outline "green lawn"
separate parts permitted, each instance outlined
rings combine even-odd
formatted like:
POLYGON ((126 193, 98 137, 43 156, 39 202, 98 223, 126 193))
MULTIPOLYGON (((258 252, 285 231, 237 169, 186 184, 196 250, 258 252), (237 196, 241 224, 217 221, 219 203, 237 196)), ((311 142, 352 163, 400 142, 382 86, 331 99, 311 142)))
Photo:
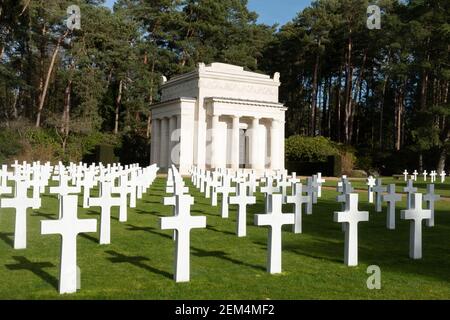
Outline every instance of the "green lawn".
MULTIPOLYGON (((234 235, 236 208, 231 206, 230 219, 224 220, 219 216, 220 207, 211 207, 206 199, 187 182, 196 201, 190 213, 207 216, 208 229, 194 229, 191 234, 191 282, 178 284, 173 281, 174 243, 171 238, 171 231, 159 230, 159 217, 170 215, 172 209, 161 204, 164 193, 164 178, 158 178, 146 196, 138 202, 138 208, 129 210, 128 223, 118 223, 118 208, 113 209, 111 245, 102 246, 98 244, 98 234, 86 234, 78 236, 78 264, 81 268, 82 288, 77 294, 60 296, 57 290, 60 242, 57 235, 40 236, 40 220, 56 218, 57 198, 49 195, 43 196, 43 207, 28 217, 28 250, 16 250, 12 249, 14 215, 10 209, 0 209, 0 299, 266 299, 449 299, 450 293, 450 202, 442 201, 437 204, 435 228, 424 227, 424 258, 418 262, 408 258, 409 236, 409 222, 397 219, 397 231, 388 231, 385 226, 385 213, 374 213, 373 206, 368 204, 366 194, 361 194, 360 209, 370 210, 370 221, 359 224, 359 267, 348 267, 343 264, 344 237, 340 224, 333 222, 333 211, 340 209, 340 204, 335 202, 336 191, 325 189, 311 216, 303 216, 303 234, 293 234, 286 228, 283 234, 283 275, 270 275, 265 271, 266 257, 267 229, 253 226, 253 214, 263 212, 263 199, 259 193, 257 204, 249 208, 247 238, 238 238, 234 235), (366 286, 366 267, 374 264, 381 267, 382 290, 368 290, 366 286)), ((85 218, 99 218, 99 208, 83 210, 80 205, 79 216, 85 218)), ((441 184, 437 184, 437 193, 448 193, 448 189, 440 190, 441 184)), ((404 208, 404 200, 397 209, 404 208)))

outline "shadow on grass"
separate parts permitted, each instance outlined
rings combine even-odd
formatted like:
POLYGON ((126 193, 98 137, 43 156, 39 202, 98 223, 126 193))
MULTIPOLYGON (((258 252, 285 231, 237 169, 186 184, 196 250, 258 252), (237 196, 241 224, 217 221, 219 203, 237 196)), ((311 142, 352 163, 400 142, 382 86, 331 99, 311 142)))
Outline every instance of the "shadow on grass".
POLYGON ((172 240, 172 237, 168 235, 163 233, 157 232, 155 228, 149 227, 142 227, 136 226, 129 224, 126 225, 128 226, 127 230, 132 231, 142 231, 150 233, 161 236, 162 237, 167 238, 172 240))
POLYGON ((159 213, 161 212, 151 211, 146 211, 139 209, 134 209, 134 210, 137 214, 144 215, 152 215, 160 217, 164 217, 166 215, 159 213))
POLYGON ((236 236, 236 233, 231 232, 223 230, 220 230, 212 226, 209 225, 208 224, 206 228, 209 230, 225 234, 229 235, 236 236))
MULTIPOLYGON (((437 279, 446 283, 450 282, 450 263, 448 247, 450 240, 450 215, 448 215, 448 204, 436 211, 436 227, 432 228, 423 227, 423 248, 424 258, 420 260, 413 260, 408 258, 409 241, 409 221, 399 220, 400 210, 404 209, 405 197, 396 209, 397 229, 393 231, 386 229, 386 206, 383 205, 383 213, 374 213, 374 204, 368 204, 366 199, 360 196, 359 211, 369 211, 369 221, 360 223, 358 227, 359 253, 359 264, 364 265, 377 264, 384 270, 403 275, 407 273, 413 277, 418 276, 437 279)), ((342 231, 342 224, 333 221, 333 211, 341 211, 341 204, 334 200, 337 194, 334 190, 328 190, 324 188, 324 195, 313 208, 313 215, 303 215, 303 235, 295 235, 290 232, 291 226, 285 226, 283 234, 283 249, 295 255, 302 257, 323 260, 327 263, 344 265, 344 247, 345 235, 342 231)), ((197 207, 191 211, 208 215, 210 199, 205 199, 197 189, 192 188, 190 181, 186 184, 190 187, 191 195, 195 197, 197 207)), ((247 225, 252 225, 254 213, 264 213, 264 203, 261 195, 257 193, 257 205, 247 206, 247 225)), ((238 264, 243 262, 228 257, 223 251, 209 251, 192 249, 194 254, 201 256, 212 256, 238 264)), ((267 234, 258 234, 258 238, 253 242, 263 250, 267 250, 267 234)), ((209 230, 231 235, 233 233, 220 230, 222 226, 207 226, 209 230)), ((230 205, 230 217, 235 217, 235 208, 230 205)), ((292 212, 292 207, 284 207, 284 212, 292 212)), ((425 188, 426 184, 416 183, 416 187, 425 188)), ((397 191, 405 185, 397 183, 397 191)), ((449 189, 450 185, 446 185, 441 189, 449 189)), ((225 223, 234 223, 232 218, 225 223)), ((220 214, 216 216, 220 218, 220 214)))
POLYGON ((22 256, 13 256, 12 258, 18 263, 5 265, 8 270, 18 271, 16 270, 26 270, 32 272, 32 273, 48 283, 57 290, 58 288, 58 280, 53 276, 44 270, 46 268, 53 268, 56 266, 49 262, 33 262, 22 256))
POLYGON ((213 217, 220 217, 220 215, 207 212, 206 212, 202 210, 193 209, 195 210, 191 210, 191 214, 196 213, 203 215, 205 215, 213 217))
POLYGON ((12 247, 14 246, 14 240, 13 242, 14 233, 0 233, 0 239, 2 240, 8 245, 12 247))
POLYGON ((173 276, 169 273, 165 271, 157 269, 144 263, 146 261, 151 261, 147 257, 139 256, 128 256, 117 252, 112 250, 104 251, 112 257, 107 258, 113 263, 127 263, 148 271, 162 276, 172 280, 173 276))
POLYGON ((191 246, 191 251, 193 255, 200 257, 212 257, 224 260, 235 264, 244 266, 258 270, 263 271, 267 271, 264 267, 247 263, 230 257, 223 251, 208 251, 203 249, 192 247, 191 246))
POLYGON ((86 215, 100 215, 100 212, 92 210, 90 210, 86 212, 86 215))
POLYGON ((56 220, 56 215, 48 213, 44 213, 40 211, 36 211, 32 216, 41 217, 46 218, 50 220, 56 220))
POLYGON ((89 235, 85 233, 80 233, 79 236, 91 241, 98 244, 99 243, 99 239, 93 236, 89 235))
POLYGON ((154 204, 163 205, 163 204, 162 200, 161 202, 153 201, 144 200, 143 202, 149 204, 154 204))

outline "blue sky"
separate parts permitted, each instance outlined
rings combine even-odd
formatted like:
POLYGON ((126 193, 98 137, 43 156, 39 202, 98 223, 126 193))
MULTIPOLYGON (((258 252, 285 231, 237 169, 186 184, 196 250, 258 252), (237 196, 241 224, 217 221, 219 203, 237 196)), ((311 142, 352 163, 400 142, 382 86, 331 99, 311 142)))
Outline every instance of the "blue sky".
MULTIPOLYGON (((259 15, 259 22, 271 25, 277 23, 282 25, 294 18, 298 12, 310 4, 312 0, 249 0, 249 7, 252 11, 256 11, 259 15)), ((106 0, 107 5, 111 7, 114 2, 114 0, 106 0)))

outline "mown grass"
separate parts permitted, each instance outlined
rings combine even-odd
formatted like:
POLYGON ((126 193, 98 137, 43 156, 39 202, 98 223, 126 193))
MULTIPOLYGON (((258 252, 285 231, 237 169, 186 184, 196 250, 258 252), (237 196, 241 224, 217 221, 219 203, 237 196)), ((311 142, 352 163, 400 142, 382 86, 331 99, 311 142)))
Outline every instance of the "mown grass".
MULTIPOLYGON (((135 209, 129 209, 129 221, 119 224, 117 207, 112 210, 112 245, 98 244, 98 233, 79 235, 78 240, 78 264, 81 269, 81 290, 72 295, 59 295, 57 288, 59 274, 60 240, 58 235, 40 236, 40 220, 57 218, 57 198, 52 195, 44 195, 42 208, 28 215, 28 249, 15 251, 12 247, 14 224, 14 215, 12 209, 0 209, 0 299, 7 299, 446 299, 450 298, 450 202, 442 201, 436 205, 436 226, 432 228, 424 227, 423 236, 424 259, 415 261, 408 258, 409 234, 409 222, 397 219, 397 230, 391 231, 385 228, 385 213, 375 213, 365 194, 360 195, 360 210, 370 210, 370 221, 359 224, 359 267, 348 267, 343 264, 344 238, 340 224, 333 222, 333 211, 340 210, 340 204, 335 202, 336 191, 324 189, 322 198, 313 210, 313 215, 303 217, 303 234, 293 234, 287 226, 283 234, 283 274, 271 275, 265 271, 267 251, 267 229, 253 226, 253 214, 263 212, 263 196, 257 195, 257 204, 249 207, 246 238, 235 237, 236 207, 231 205, 230 219, 220 218, 220 207, 214 207, 186 180, 196 201, 190 212, 194 215, 206 215, 208 227, 204 229, 194 229, 191 233, 191 281, 187 283, 174 283, 173 278, 174 243, 170 232, 159 229, 159 217, 171 215, 172 209, 162 205, 165 180, 159 177, 135 209), (366 285, 368 265, 381 266, 382 290, 368 290, 366 285)), ((99 218, 99 208, 82 209, 80 198, 79 216, 83 218, 99 218)), ((398 206, 398 210, 404 208, 404 199, 398 206)), ((442 191, 437 183, 437 194, 442 191)), ((285 212, 292 210, 287 204, 285 212)))

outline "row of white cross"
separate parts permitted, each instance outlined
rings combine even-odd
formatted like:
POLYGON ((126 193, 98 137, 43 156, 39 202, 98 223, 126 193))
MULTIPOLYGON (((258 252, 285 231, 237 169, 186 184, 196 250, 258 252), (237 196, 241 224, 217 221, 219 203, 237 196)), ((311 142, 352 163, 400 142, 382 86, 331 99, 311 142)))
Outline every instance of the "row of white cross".
MULTIPOLYGON (((97 219, 78 219, 77 213, 78 195, 83 191, 83 207, 97 206, 101 208, 100 225, 100 244, 108 244, 112 241, 110 223, 111 207, 119 207, 119 221, 127 221, 127 206, 133 207, 151 185, 159 169, 154 165, 143 169, 136 165, 122 167, 118 165, 109 166, 77 164, 52 166, 48 163, 19 164, 15 162, 10 173, 6 165, 0 169, 0 208, 15 208, 16 218, 14 248, 19 249, 26 248, 26 208, 38 209, 41 205, 40 195, 48 189, 50 193, 58 194, 59 200, 59 220, 42 221, 41 234, 60 234, 62 241, 60 279, 60 293, 71 293, 77 291, 76 238, 79 233, 97 231, 97 219), (99 186, 99 197, 91 197, 91 189, 99 186), (58 181, 58 186, 50 186, 50 180, 58 181), (31 187, 33 192, 30 199, 27 193, 31 187)), ((218 205, 218 194, 222 194, 221 200, 221 217, 229 218, 229 204, 238 206, 236 233, 238 237, 246 237, 247 206, 256 203, 255 193, 257 189, 265 195, 264 212, 254 216, 255 226, 269 226, 267 271, 271 273, 280 273, 282 269, 282 225, 292 225, 294 233, 302 233, 302 205, 306 206, 306 214, 312 214, 312 206, 321 195, 321 185, 325 182, 320 173, 308 178, 305 187, 295 173, 288 177, 287 171, 267 172, 260 178, 253 172, 240 171, 233 173, 226 169, 211 171, 191 167, 191 182, 210 200, 213 207, 218 205), (282 203, 293 204, 293 213, 282 213, 282 203)), ((161 229, 173 229, 176 243, 175 278, 177 282, 190 281, 189 253, 191 228, 206 228, 206 216, 190 216, 190 206, 194 204, 194 200, 175 166, 168 173, 166 192, 173 196, 164 198, 164 204, 173 206, 173 216, 161 218, 161 229)), ((342 210, 334 213, 334 220, 342 224, 345 235, 345 262, 348 266, 358 265, 358 223, 369 219, 369 212, 358 210, 358 197, 345 175, 338 184, 338 202, 342 202, 342 210)), ((401 219, 411 220, 410 257, 416 259, 422 258, 422 221, 426 220, 428 226, 434 226, 434 202, 440 198, 434 193, 434 184, 427 185, 427 193, 423 198, 410 179, 404 190, 407 194, 407 209, 401 211, 401 219), (427 209, 422 209, 422 198, 427 204, 427 209)), ((376 212, 382 212, 382 201, 388 202, 387 225, 388 229, 395 229, 395 203, 401 200, 401 195, 395 193, 395 185, 383 186, 381 179, 368 178, 369 203, 375 201, 376 212)))
MULTIPOLYGON (((301 224, 302 204, 308 204, 307 214, 312 214, 312 203, 316 203, 321 194, 321 184, 325 182, 320 173, 308 179, 306 190, 307 196, 303 196, 302 184, 295 174, 289 177, 286 172, 277 172, 273 175, 267 171, 263 177, 258 178, 254 172, 246 173, 239 171, 232 175, 229 170, 221 169, 212 172, 195 167, 191 169, 191 181, 206 197, 211 199, 211 206, 217 206, 217 193, 222 194, 221 211, 222 218, 229 218, 229 204, 238 206, 236 233, 238 237, 246 237, 246 218, 247 206, 256 203, 256 197, 253 195, 260 183, 266 184, 260 187, 260 191, 265 194, 265 212, 254 216, 255 226, 269 226, 267 271, 273 274, 281 272, 282 261, 281 259, 282 225, 293 225, 293 230, 296 234, 302 232, 301 224), (282 213, 282 203, 294 203, 294 213, 282 213), (292 187, 292 195, 287 195, 287 188, 292 187)), ((189 238, 190 230, 194 228, 206 228, 206 217, 190 216, 190 206, 194 204, 193 197, 185 193, 189 191, 176 168, 169 169, 166 191, 174 196, 164 198, 164 204, 174 206, 174 216, 161 218, 161 229, 174 229, 177 234, 173 236, 176 240, 175 281, 180 282, 190 281, 189 260, 189 238)))
MULTIPOLYGON (((429 175, 430 177, 431 183, 434 183, 438 174, 435 170, 433 170, 429 173, 425 170, 422 173, 424 182, 425 181, 427 181, 427 176, 429 175)), ((416 181, 419 174, 416 169, 411 175, 410 178, 411 180, 416 181)), ((441 183, 444 183, 445 181, 446 173, 443 169, 439 175, 441 179, 441 183)), ((404 181, 407 181, 409 176, 409 174, 407 170, 405 169, 403 173, 404 179, 404 181)))
MULTIPOLYGON (((413 184, 413 180, 409 179, 406 186, 403 190, 406 194, 406 210, 401 210, 401 219, 410 220, 410 245, 409 256, 413 259, 418 259, 422 258, 422 221, 425 220, 426 226, 432 228, 435 224, 435 202, 440 199, 439 195, 435 194, 434 184, 427 184, 427 191, 425 195, 417 192, 419 190, 413 184), (425 201, 426 208, 423 210, 423 201, 425 201)), ((395 203, 401 201, 402 196, 396 193, 396 189, 395 184, 391 184, 386 187, 382 185, 381 178, 376 179, 369 177, 367 182, 369 198, 369 202, 373 203, 373 195, 375 192, 375 202, 376 212, 382 212, 382 201, 387 202, 387 228, 391 230, 395 230, 395 203)))
POLYGON ((79 233, 92 232, 97 232, 97 219, 78 219, 78 195, 83 187, 83 208, 100 207, 100 244, 111 244, 111 231, 110 224, 112 207, 119 207, 119 222, 127 222, 128 194, 130 198, 129 207, 136 207, 136 199, 141 199, 156 177, 158 169, 155 165, 144 168, 134 165, 123 167, 117 164, 112 166, 77 164, 71 164, 66 167, 61 163, 55 167, 47 163, 43 165, 37 162, 30 164, 25 163, 21 164, 16 163, 11 166, 13 171, 9 171, 5 164, 0 171, 0 208, 15 208, 15 216, 14 249, 25 249, 27 246, 26 233, 27 208, 39 209, 41 205, 40 193, 46 193, 46 188, 59 199, 58 220, 41 221, 41 235, 60 234, 62 240, 59 293, 74 293, 77 289, 76 238, 79 233), (99 197, 91 197, 91 190, 99 185, 99 197), (33 197, 29 199, 27 192, 31 186, 33 190, 33 197), (58 186, 50 186, 50 180, 58 181, 58 186), (12 183, 13 187, 8 185, 12 183))
MULTIPOLYGON (((321 177, 314 176, 308 179, 307 196, 303 195, 302 185, 296 176, 288 177, 286 172, 278 172, 274 174, 267 173, 258 181, 253 172, 245 174, 239 171, 232 175, 226 169, 218 170, 212 172, 194 167, 191 170, 191 181, 206 197, 210 197, 213 206, 217 204, 216 193, 222 193, 222 208, 221 213, 223 218, 228 218, 228 204, 238 204, 236 235, 240 237, 246 236, 246 209, 247 205, 256 203, 256 198, 252 195, 258 185, 264 181, 265 185, 260 187, 260 191, 265 194, 265 213, 256 214, 254 221, 256 226, 269 226, 267 271, 271 273, 280 273, 282 269, 281 255, 282 225, 293 225, 293 232, 302 233, 302 205, 306 204, 307 214, 311 214, 307 206, 317 202, 319 184, 324 182, 321 177), (294 213, 282 213, 282 203, 294 203, 294 213), (286 195, 288 185, 292 190, 292 195, 286 195), (276 180, 276 186, 272 185, 276 180)), ((337 201, 342 203, 342 210, 334 213, 334 221, 342 223, 345 234, 344 262, 349 266, 356 266, 358 262, 358 222, 369 221, 369 212, 358 210, 358 195, 353 189, 345 175, 338 184, 338 190, 341 194, 337 197, 337 201)), ((434 185, 427 185, 427 193, 424 198, 412 185, 411 180, 404 189, 408 197, 406 210, 401 210, 401 219, 411 220, 410 235, 410 257, 419 260, 422 256, 422 221, 426 219, 428 227, 434 225, 434 202, 440 198, 434 192, 434 185), (422 197, 427 203, 427 209, 422 209, 422 197)), ((369 189, 369 198, 373 199, 373 193, 375 193, 376 205, 376 212, 382 212, 382 201, 388 202, 387 223, 388 229, 395 229, 395 203, 401 200, 401 195, 395 193, 395 185, 383 186, 380 178, 375 181, 371 176, 368 181, 369 189)), ((175 199, 186 199, 187 205, 175 204, 176 214, 180 215, 180 210, 187 210, 182 217, 189 220, 190 215, 189 208, 194 202, 192 197, 184 194, 187 190, 184 186, 184 181, 173 167, 167 183, 175 199)), ((178 240, 177 248, 183 247, 183 264, 177 257, 176 266, 176 273, 184 276, 175 276, 176 281, 189 281, 189 243, 180 244, 183 240, 178 240)), ((181 227, 183 223, 169 227, 175 229, 179 232, 188 233, 192 227, 206 228, 206 217, 202 217, 195 226, 185 221, 184 224, 191 227, 181 227)))

